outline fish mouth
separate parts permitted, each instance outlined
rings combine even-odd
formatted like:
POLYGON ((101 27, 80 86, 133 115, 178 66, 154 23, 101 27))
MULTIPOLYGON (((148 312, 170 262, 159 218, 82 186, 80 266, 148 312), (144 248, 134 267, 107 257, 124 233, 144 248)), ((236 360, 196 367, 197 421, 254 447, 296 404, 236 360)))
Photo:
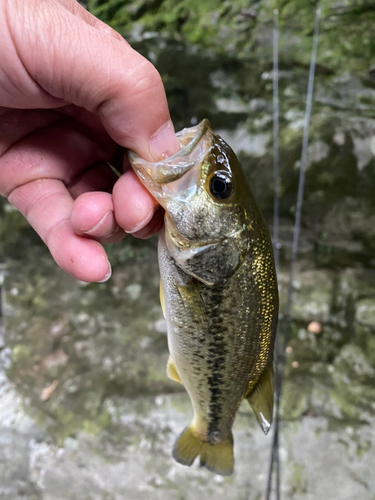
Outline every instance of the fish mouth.
POLYGON ((128 151, 128 156, 131 164, 135 172, 141 181, 162 206, 165 208, 166 200, 174 196, 181 191, 186 189, 186 183, 178 186, 179 183, 173 184, 184 176, 196 166, 202 162, 208 151, 213 139, 213 134, 208 120, 204 119, 201 123, 196 126, 190 128, 186 128, 177 133, 176 136, 180 144, 181 148, 178 152, 169 157, 157 162, 147 162, 131 151, 128 151))
POLYGON ((196 128, 197 130, 189 142, 173 155, 162 161, 155 163, 155 174, 154 179, 157 184, 162 185, 170 183, 180 179, 186 173, 200 160, 203 155, 198 150, 198 155, 191 157, 199 143, 206 133, 210 128, 210 122, 205 118, 197 127, 193 127, 188 129, 184 129, 176 134, 176 136, 182 146, 190 136, 192 131, 196 128), (184 164, 180 163, 180 159, 184 159, 184 164), (158 164, 161 168, 157 168, 158 164))

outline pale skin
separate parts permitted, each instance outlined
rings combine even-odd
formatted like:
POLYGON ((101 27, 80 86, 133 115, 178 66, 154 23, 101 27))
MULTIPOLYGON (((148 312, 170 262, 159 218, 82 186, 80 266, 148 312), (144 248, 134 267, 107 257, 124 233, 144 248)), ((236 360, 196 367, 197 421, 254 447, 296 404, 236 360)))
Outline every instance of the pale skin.
POLYGON ((57 264, 65 271, 80 280, 88 282, 103 281, 110 277, 110 266, 102 244, 118 241, 128 233, 145 238, 156 232, 162 226, 162 214, 156 202, 140 183, 119 151, 119 147, 130 149, 148 161, 158 161, 163 155, 175 153, 178 148, 160 75, 152 65, 132 48, 119 34, 90 14, 74 0, 0 0, 0 24, 1 40, 0 63, 0 193, 24 215, 47 245, 57 264), (108 160, 125 173, 118 179, 108 167, 108 160))

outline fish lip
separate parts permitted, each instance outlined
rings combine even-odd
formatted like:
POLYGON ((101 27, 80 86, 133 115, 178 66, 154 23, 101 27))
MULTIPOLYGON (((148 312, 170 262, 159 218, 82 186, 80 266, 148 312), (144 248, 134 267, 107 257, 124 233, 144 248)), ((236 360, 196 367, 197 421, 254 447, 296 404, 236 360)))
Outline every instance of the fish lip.
MULTIPOLYGON (((210 123, 208 119, 203 119, 197 127, 197 132, 187 144, 177 152, 173 155, 164 160, 156 162, 162 164, 167 164, 172 162, 176 159, 180 157, 184 157, 190 154, 206 133, 210 128, 210 123)), ((182 137, 185 130, 190 130, 185 128, 177 133, 176 136, 177 138, 182 137)), ((196 163, 196 159, 192 164, 191 167, 196 163)), ((189 129, 194 128, 193 126, 189 129)))
MULTIPOLYGON (((209 120, 205 118, 196 127, 185 128, 175 134, 177 138, 182 137, 186 130, 189 130, 197 127, 197 132, 187 144, 174 154, 165 159, 155 162, 148 162, 141 159, 143 164, 152 164, 155 166, 165 165, 171 163, 178 158, 186 156, 192 152, 195 147, 210 128, 210 124, 209 120)), ((133 160, 138 160, 139 158, 137 154, 130 150, 129 149, 128 156, 133 160)))
POLYGON ((199 125, 189 128, 185 128, 175 135, 183 147, 173 155, 169 157, 156 162, 151 162, 144 160, 132 151, 128 150, 128 155, 131 165, 143 184, 147 187, 163 206, 163 196, 162 187, 181 178, 206 156, 207 152, 207 147, 198 147, 202 140, 212 141, 212 133, 209 121, 205 118, 199 125), (184 145, 184 139, 190 139, 188 143, 184 145))

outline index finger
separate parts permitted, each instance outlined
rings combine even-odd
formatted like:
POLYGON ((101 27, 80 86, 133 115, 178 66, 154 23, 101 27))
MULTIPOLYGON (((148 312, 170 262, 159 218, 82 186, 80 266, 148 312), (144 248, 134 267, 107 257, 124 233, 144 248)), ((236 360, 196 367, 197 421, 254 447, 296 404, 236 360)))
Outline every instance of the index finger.
POLYGON ((147 161, 157 161, 163 153, 170 154, 178 150, 178 145, 170 118, 165 92, 160 75, 152 64, 131 48, 127 42, 95 28, 54 0, 47 1, 34 0, 26 1, 15 0, 7 5, 11 11, 7 17, 12 35, 13 51, 7 51, 9 58, 13 58, 15 50, 35 87, 25 86, 28 97, 25 101, 27 107, 55 107, 57 100, 75 104, 99 115, 103 124, 114 141, 122 146, 133 150, 147 161), (30 104, 30 91, 35 94, 30 104), (23 23, 18 21, 24 19, 23 23))

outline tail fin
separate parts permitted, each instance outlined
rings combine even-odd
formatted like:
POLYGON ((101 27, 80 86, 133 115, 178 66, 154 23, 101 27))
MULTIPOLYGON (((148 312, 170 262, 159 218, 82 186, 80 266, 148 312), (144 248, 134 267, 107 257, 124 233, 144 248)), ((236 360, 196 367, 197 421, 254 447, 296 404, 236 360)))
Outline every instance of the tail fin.
POLYGON ((202 441, 194 432, 190 424, 181 434, 177 439, 174 445, 172 453, 174 459, 182 465, 191 466, 198 455, 200 455, 200 466, 205 467, 212 472, 225 476, 230 476, 233 472, 234 465, 233 450, 233 441, 232 436, 228 440, 217 443, 210 443, 202 441))

